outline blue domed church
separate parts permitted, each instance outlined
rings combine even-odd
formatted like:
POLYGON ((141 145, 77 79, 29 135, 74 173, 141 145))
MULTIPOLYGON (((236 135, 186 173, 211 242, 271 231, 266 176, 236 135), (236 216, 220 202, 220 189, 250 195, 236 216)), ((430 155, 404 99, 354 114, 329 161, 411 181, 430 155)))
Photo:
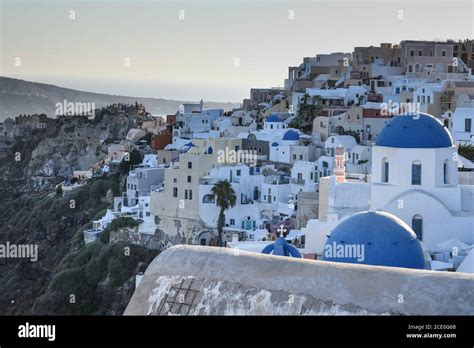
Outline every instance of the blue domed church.
POLYGON ((392 118, 382 130, 372 148, 372 173, 366 182, 356 181, 337 182, 333 176, 320 179, 319 191, 320 195, 319 218, 309 220, 303 231, 306 236, 306 250, 321 255, 326 244, 340 241, 362 243, 367 253, 366 259, 360 263, 416 268, 422 267, 418 242, 424 250, 432 253, 438 250, 438 244, 453 239, 469 244, 474 244, 474 185, 466 183, 460 183, 458 169, 458 151, 449 132, 441 122, 430 114, 401 114, 392 118), (416 241, 412 240, 413 232, 416 236, 416 241), (378 212, 366 212, 373 209, 378 212))
POLYGON ((424 254, 420 243, 412 229, 404 222, 392 214, 374 211, 366 211, 354 215, 340 222, 328 237, 323 253, 323 260, 337 262, 382 266, 399 267, 419 269, 425 268, 424 254))
POLYGON ((432 250, 436 248, 436 244, 452 238, 474 244, 474 203, 472 185, 459 185, 457 149, 447 128, 433 116, 421 113, 400 115, 395 117, 383 128, 373 147, 371 197, 374 208, 394 214, 411 227, 426 249, 432 250))

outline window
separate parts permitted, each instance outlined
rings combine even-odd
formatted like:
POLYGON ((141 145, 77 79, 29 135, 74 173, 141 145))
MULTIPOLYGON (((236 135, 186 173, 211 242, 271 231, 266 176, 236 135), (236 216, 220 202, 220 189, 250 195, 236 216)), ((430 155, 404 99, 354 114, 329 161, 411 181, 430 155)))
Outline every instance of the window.
POLYGON ((189 190, 189 200, 192 200, 192 190, 189 190))
POLYGON ((257 186, 255 186, 254 189, 254 200, 258 200, 259 196, 259 191, 257 186))
POLYGON ((303 155, 300 154, 299 157, 300 160, 303 160, 303 155))
POLYGON ((446 50, 442 50, 441 54, 442 53, 441 55, 444 57, 446 56, 446 50))
POLYGON ((173 178, 173 183, 176 183, 177 182, 177 178, 173 178))
POLYGON ((202 203, 215 203, 215 200, 212 194, 208 194, 203 196, 202 203))
POLYGON ((418 56, 422 56, 423 54, 422 50, 418 50, 418 56))
POLYGON ((187 176, 187 182, 190 183, 191 183, 192 176, 191 178, 191 176, 187 176))
POLYGON ((422 241, 423 229, 423 220, 422 216, 417 214, 418 215, 413 216, 412 221, 412 228, 416 235, 419 240, 422 241))
POLYGON ((192 162, 188 162, 188 169, 192 169, 192 162))
POLYGON ((387 159, 385 157, 382 161, 382 172, 381 181, 385 183, 388 183, 389 181, 389 163, 387 159))
POLYGON ((415 54, 415 50, 410 50, 410 56, 414 56, 415 54))
POLYGON ((173 197, 177 197, 178 195, 178 189, 179 188, 175 187, 173 189, 173 197))
POLYGON ((241 170, 240 169, 236 171, 236 176, 240 176, 241 174, 241 170))
POLYGON ((185 197, 183 198, 188 199, 188 191, 189 190, 185 189, 185 197))
POLYGON ((420 161, 416 161, 412 163, 412 185, 421 185, 422 167, 422 166, 420 161))
POLYGON ((235 219, 230 219, 230 225, 233 225, 231 226, 235 225, 235 219))
POLYGON ((472 123, 472 119, 468 118, 466 118, 465 121, 465 132, 471 132, 472 123))
POLYGON ((443 164, 443 180, 444 184, 449 184, 449 167, 448 160, 445 160, 443 164))

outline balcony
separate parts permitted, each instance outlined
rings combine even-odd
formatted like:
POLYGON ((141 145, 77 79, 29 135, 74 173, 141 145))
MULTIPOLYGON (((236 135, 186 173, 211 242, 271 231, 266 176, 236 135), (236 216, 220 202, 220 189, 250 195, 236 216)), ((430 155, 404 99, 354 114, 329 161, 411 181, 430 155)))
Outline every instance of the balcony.
POLYGON ((293 184, 300 185, 304 185, 305 183, 305 179, 301 178, 291 178, 290 181, 293 184))
POLYGON ((280 178, 267 177, 264 179, 264 183, 266 184, 275 185, 280 185, 289 184, 289 179, 288 177, 280 178))

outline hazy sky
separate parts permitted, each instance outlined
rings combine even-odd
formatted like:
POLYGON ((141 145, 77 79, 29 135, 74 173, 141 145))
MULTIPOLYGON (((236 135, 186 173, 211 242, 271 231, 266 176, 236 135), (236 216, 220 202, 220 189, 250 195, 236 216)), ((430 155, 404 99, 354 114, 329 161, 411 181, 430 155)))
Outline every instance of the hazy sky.
POLYGON ((353 46, 377 45, 381 42, 398 42, 404 39, 422 39, 473 38, 474 0, 417 0, 337 1, 229 0, 160 1, 146 0, 139 1, 31 0, 0 0, 1 37, 0 75, 30 80, 90 91, 117 94, 193 100, 239 101, 248 96, 250 87, 282 86, 289 65, 299 65, 304 56, 313 56, 317 53, 352 52, 353 46), (15 66, 16 58, 21 58, 21 66, 15 66))

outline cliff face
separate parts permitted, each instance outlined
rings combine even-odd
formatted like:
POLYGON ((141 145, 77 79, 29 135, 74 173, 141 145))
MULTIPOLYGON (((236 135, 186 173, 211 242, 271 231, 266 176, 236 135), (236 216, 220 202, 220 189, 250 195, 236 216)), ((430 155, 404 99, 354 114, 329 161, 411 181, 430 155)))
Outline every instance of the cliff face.
POLYGON ((55 314, 122 314, 134 288, 135 274, 155 256, 158 252, 125 243, 114 244, 98 241, 86 246, 83 242, 83 230, 91 228, 91 222, 103 216, 106 209, 111 207, 110 200, 106 200, 106 194, 110 189, 116 196, 121 194, 120 189, 123 185, 123 176, 116 175, 97 178, 68 193, 56 193, 53 188, 74 170, 86 169, 107 156, 107 144, 123 138, 136 119, 136 115, 105 111, 93 120, 80 117, 68 117, 55 120, 47 130, 33 131, 18 139, 9 156, 0 160, 0 244, 25 245, 36 246, 38 253, 36 262, 25 258, 0 258, 0 315, 55 314), (21 154, 19 161, 15 160, 15 153, 21 154), (130 248, 129 253, 125 253, 126 248, 130 248))
POLYGON ((107 144, 125 138, 127 132, 131 126, 130 119, 125 115, 108 115, 97 122, 80 117, 71 118, 67 118, 57 121, 57 136, 44 138, 36 147, 32 152, 30 161, 25 169, 28 175, 35 175, 46 174, 54 176, 63 176, 72 175, 74 170, 86 170, 106 157, 107 153, 107 144))

